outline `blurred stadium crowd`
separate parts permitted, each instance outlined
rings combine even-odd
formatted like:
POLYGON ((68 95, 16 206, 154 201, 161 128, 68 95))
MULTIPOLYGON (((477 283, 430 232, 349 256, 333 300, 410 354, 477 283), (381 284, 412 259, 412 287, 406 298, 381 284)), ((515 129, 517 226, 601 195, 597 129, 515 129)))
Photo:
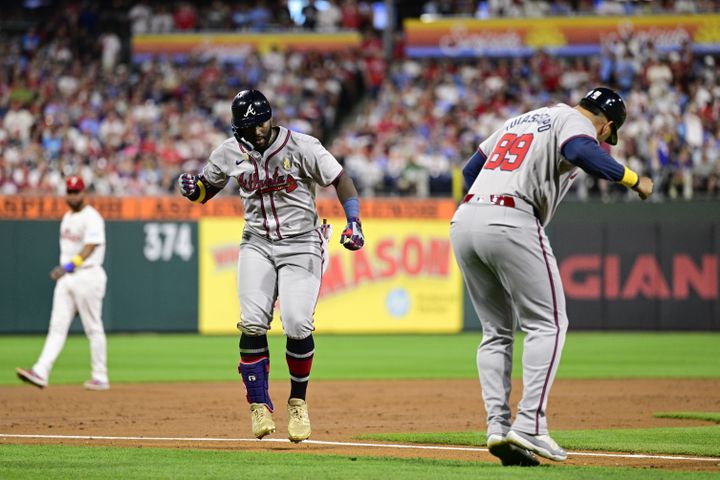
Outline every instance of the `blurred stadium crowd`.
MULTIPOLYGON (((716 56, 693 53, 690 44, 671 52, 660 51, 644 39, 630 35, 604 47, 596 57, 554 57, 540 51, 528 58, 468 59, 464 60, 404 58, 400 32, 392 60, 384 58, 375 5, 365 1, 141 2, 114 0, 112 8, 92 2, 66 1, 42 9, 42 0, 36 0, 40 7, 32 11, 25 5, 7 6, 0 22, 0 194, 52 194, 62 192, 63 176, 80 173, 96 193, 104 195, 158 195, 175 193, 177 173, 198 170, 214 147, 230 134, 229 104, 236 91, 250 87, 261 89, 271 98, 277 123, 320 137, 345 166, 364 196, 450 196, 454 169, 462 165, 480 142, 507 118, 524 111, 557 102, 574 103, 594 85, 605 84, 621 91, 630 109, 613 156, 655 179, 660 198, 720 197, 720 82, 716 56), (338 54, 277 51, 253 53, 233 62, 193 56, 132 61, 129 44, 131 33, 226 30, 275 31, 316 31, 357 30, 363 34, 363 48, 338 54)), ((720 11, 720 2, 521 1, 514 0, 444 1, 426 1, 416 14, 460 14, 479 17, 554 15, 720 11)), ((623 188, 585 178, 576 180, 576 199, 598 194, 604 199, 626 198, 623 188)))
MULTIPOLYGON (((715 57, 694 56, 687 45, 682 51, 664 55, 631 37, 624 42, 608 46, 603 55, 596 58, 555 58, 540 52, 528 59, 524 58, 454 62, 402 59, 392 63, 378 93, 364 113, 355 119, 352 127, 342 131, 331 150, 345 158, 346 165, 365 195, 403 193, 425 196, 447 191, 451 180, 450 170, 456 162, 469 158, 476 146, 508 118, 538 107, 559 102, 574 104, 594 85, 613 85, 621 92, 628 106, 628 119, 620 132, 620 142, 611 152, 616 159, 654 178, 660 192, 671 197, 691 198, 696 193, 717 195, 720 188, 720 88, 715 57)), ((606 199, 623 189, 582 176, 575 186, 579 198, 586 198, 589 191, 597 191, 606 199)))

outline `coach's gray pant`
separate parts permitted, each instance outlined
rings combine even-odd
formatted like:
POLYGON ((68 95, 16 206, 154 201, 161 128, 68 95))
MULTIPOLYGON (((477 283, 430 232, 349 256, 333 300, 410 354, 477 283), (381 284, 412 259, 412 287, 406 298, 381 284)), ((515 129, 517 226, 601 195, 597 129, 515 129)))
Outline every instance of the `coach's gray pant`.
POLYGON ((505 435, 510 428, 532 434, 546 434, 548 430, 546 416, 547 401, 559 363, 568 323, 563 289, 556 261, 543 228, 533 215, 517 209, 494 205, 478 204, 464 204, 458 210, 451 226, 450 234, 454 252, 475 309, 483 327, 483 339, 477 351, 477 363, 488 420, 487 434, 505 435), (516 321, 527 334, 524 344, 523 362, 523 393, 515 421, 511 423, 510 399, 513 344, 516 321))

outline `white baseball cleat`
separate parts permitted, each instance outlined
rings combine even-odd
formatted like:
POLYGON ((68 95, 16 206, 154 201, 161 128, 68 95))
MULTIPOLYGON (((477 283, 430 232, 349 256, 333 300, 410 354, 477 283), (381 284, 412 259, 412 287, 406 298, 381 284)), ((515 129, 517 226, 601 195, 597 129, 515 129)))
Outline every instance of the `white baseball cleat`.
POLYGON ((29 383, 39 388, 44 388, 48 386, 48 381, 35 373, 32 369, 28 369, 16 368, 16 373, 19 379, 27 383, 29 383))
POLYGON ((540 456, 555 461, 565 461, 567 458, 567 454, 548 434, 540 435, 532 435, 525 433, 511 430, 506 437, 507 441, 513 444, 531 451, 540 456))
POLYGON ((83 385, 86 390, 99 391, 109 390, 110 386, 109 382, 105 382, 93 379, 86 381, 83 385))

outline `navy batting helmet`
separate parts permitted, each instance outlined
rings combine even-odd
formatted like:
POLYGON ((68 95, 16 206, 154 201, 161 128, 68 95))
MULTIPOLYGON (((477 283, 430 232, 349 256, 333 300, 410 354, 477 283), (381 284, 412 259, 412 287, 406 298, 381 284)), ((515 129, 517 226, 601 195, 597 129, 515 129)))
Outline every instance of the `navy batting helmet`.
POLYGON ((270 104, 265 96, 259 90, 243 90, 237 94, 233 100, 231 108, 232 112, 232 126, 233 132, 242 129, 258 125, 264 123, 272 117, 272 110, 270 104))
POLYGON ((602 113, 608 120, 613 122, 612 127, 612 133, 607 142, 612 145, 616 145, 618 137, 617 134, 618 129, 622 126, 626 118, 626 108, 624 102, 618 93, 608 88, 602 87, 598 87, 588 92, 580 102, 580 106, 595 113, 602 113))

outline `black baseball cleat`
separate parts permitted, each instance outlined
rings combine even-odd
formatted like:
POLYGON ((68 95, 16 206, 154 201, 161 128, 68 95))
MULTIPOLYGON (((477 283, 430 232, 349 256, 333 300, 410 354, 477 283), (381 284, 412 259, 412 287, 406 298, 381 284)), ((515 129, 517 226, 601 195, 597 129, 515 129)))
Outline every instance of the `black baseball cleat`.
POLYGON ((538 466, 540 463, 534 454, 528 450, 517 446, 507 442, 507 440, 499 435, 490 435, 487 440, 487 444, 489 452, 500 459, 503 466, 516 466, 529 467, 538 466))

